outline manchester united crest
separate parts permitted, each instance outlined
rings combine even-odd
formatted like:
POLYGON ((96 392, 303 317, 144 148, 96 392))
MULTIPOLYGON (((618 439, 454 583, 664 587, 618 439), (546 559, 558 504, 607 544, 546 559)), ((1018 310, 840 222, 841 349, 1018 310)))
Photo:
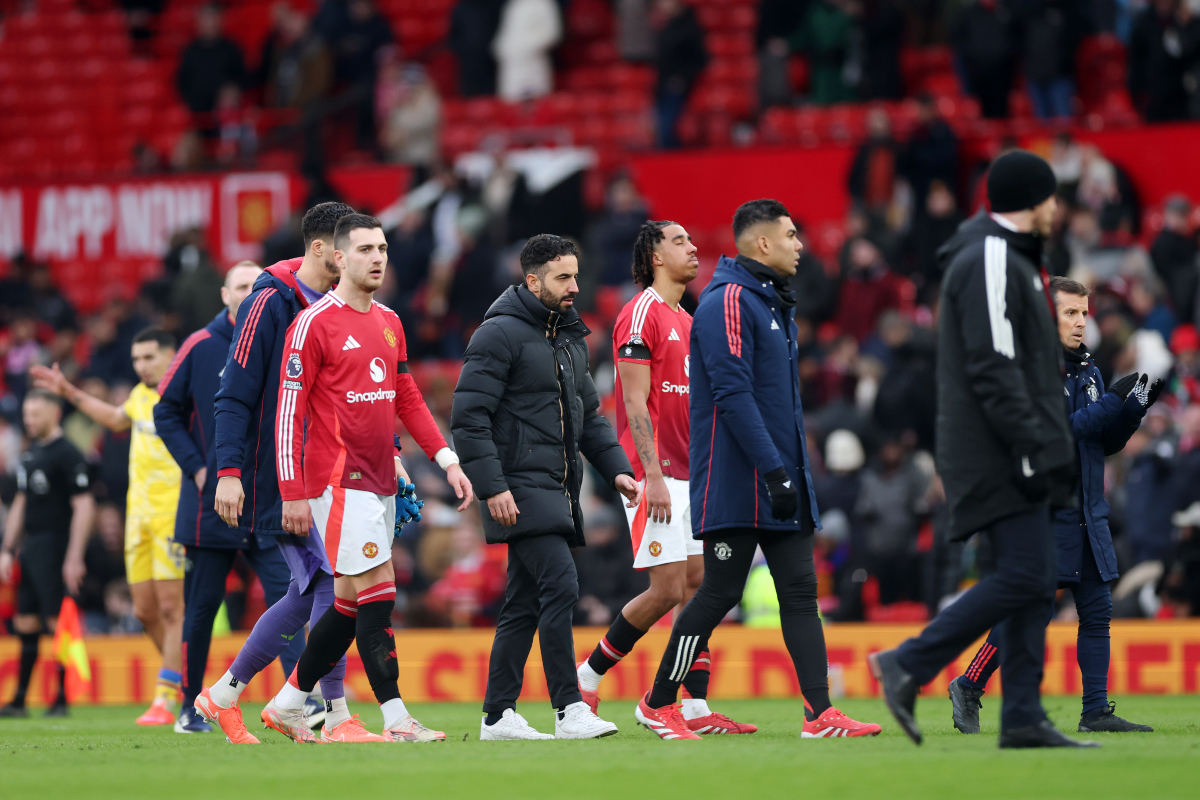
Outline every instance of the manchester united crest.
POLYGON ((658 557, 662 552, 662 548, 661 544, 657 541, 652 541, 649 546, 649 551, 650 555, 654 557, 658 557))
POLYGON ((365 557, 370 558, 375 558, 378 554, 378 546, 373 542, 369 542, 363 545, 362 551, 365 557))
POLYGON ((385 328, 384 333, 384 337, 387 343, 391 347, 396 347, 396 336, 392 329, 388 328, 385 328))

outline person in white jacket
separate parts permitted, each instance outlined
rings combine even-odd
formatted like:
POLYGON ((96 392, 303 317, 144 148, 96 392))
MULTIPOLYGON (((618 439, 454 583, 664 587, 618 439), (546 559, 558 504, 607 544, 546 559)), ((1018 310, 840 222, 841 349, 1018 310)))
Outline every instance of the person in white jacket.
POLYGON ((503 9, 499 29, 492 43, 492 51, 498 63, 498 94, 502 99, 512 102, 543 96, 553 91, 553 70, 550 51, 562 38, 562 25, 559 7, 554 0, 508 0, 503 9))

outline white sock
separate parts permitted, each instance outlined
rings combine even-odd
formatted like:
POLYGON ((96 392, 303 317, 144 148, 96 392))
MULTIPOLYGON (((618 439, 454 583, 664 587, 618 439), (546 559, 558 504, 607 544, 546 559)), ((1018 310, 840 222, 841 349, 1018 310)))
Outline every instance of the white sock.
POLYGON ((209 688, 209 695, 217 705, 224 708, 230 707, 239 700, 241 694, 248 684, 239 681, 232 675, 230 671, 226 671, 216 684, 209 688))
POLYGON ((402 699, 396 698, 383 703, 380 707, 384 718, 384 729, 387 730, 397 726, 408 718, 409 714, 402 699))
POLYGON ((324 726, 331 730, 338 725, 350 720, 351 716, 349 712, 346 700, 343 697, 325 701, 326 715, 324 726))
POLYGON ((274 698, 276 706, 281 709, 294 710, 302 710, 307 700, 308 693, 301 690, 289 681, 285 681, 283 686, 274 698))
POLYGON ((595 672, 590 666, 589 661, 585 660, 579 666, 577 670, 578 680, 582 689, 589 691, 597 691, 604 676, 595 672))
POLYGON ((682 700, 682 712, 685 720, 691 720, 706 716, 712 713, 709 708, 705 699, 685 699, 682 700))

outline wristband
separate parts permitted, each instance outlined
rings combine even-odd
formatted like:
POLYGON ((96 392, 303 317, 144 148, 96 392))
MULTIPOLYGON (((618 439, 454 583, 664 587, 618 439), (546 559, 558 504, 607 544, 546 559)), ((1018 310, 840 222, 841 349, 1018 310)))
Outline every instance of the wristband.
POLYGON ((447 471, 449 467, 460 463, 460 460, 456 453, 447 446, 438 450, 434 457, 434 459, 440 468, 447 471))

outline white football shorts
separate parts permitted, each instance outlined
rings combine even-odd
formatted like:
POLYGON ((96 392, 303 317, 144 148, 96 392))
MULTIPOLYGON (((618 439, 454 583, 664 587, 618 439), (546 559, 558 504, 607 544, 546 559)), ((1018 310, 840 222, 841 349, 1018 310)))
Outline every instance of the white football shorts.
POLYGON ((395 496, 338 487, 328 486, 322 495, 308 501, 318 530, 322 532, 327 555, 335 575, 358 575, 390 560, 395 524, 395 496))
MULTIPOLYGON (((649 518, 648 505, 644 494, 640 505, 635 509, 625 509, 630 528, 632 545, 635 557, 634 568, 640 570, 663 564, 685 561, 690 555, 703 555, 703 542, 692 538, 689 483, 669 477, 664 477, 671 499, 671 523, 652 522, 649 518)), ((644 490, 645 480, 640 483, 644 490)))

